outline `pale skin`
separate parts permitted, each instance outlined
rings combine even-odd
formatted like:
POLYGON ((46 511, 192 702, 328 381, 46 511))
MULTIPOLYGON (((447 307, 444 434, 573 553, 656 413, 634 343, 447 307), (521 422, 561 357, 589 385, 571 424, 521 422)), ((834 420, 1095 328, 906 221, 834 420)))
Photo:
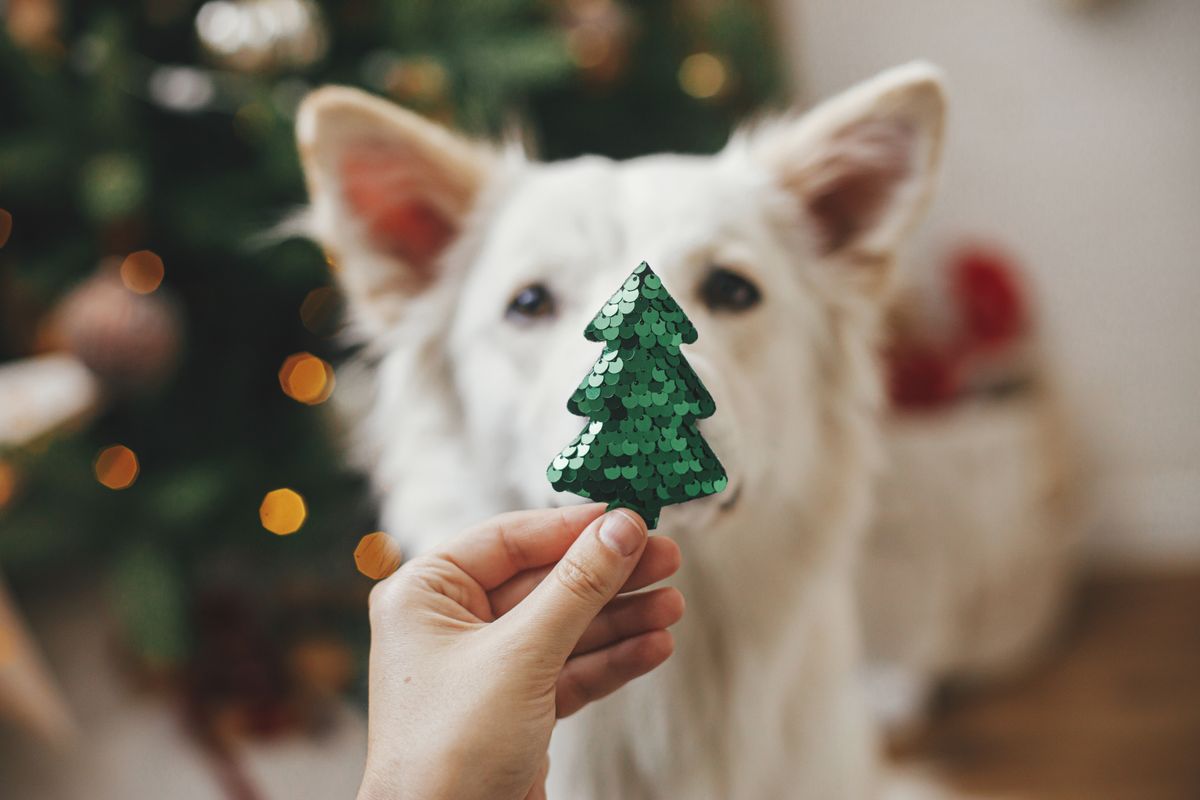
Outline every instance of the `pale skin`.
POLYGON ((673 651, 673 640, 667 628, 683 617, 684 599, 674 587, 636 592, 674 573, 681 562, 678 547, 670 539, 649 536, 639 515, 622 508, 605 514, 602 503, 584 506, 503 514, 467 531, 435 552, 416 558, 373 589, 370 605, 372 640, 370 659, 368 757, 358 800, 392 800, 399 798, 474 800, 544 800, 547 748, 556 719, 565 717, 663 663, 673 651))

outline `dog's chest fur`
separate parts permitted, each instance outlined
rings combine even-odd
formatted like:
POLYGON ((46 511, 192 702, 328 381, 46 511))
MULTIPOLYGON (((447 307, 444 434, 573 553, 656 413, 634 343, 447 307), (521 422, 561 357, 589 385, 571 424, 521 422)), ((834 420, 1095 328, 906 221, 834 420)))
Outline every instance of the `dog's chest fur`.
POLYGON ((854 677, 855 650, 851 605, 834 571, 824 567, 825 579, 801 584, 809 571, 795 564, 751 562, 685 550, 685 565, 676 583, 690 600, 688 615, 676 630, 677 652, 663 668, 559 725, 552 743, 550 796, 573 798, 782 798, 787 797, 864 798, 873 779, 873 735, 861 709, 854 677))

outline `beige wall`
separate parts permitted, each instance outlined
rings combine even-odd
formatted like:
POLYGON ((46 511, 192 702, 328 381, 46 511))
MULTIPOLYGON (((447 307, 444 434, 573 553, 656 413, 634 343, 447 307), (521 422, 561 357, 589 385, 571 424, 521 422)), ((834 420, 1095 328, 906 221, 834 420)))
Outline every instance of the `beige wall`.
POLYGON ((1048 347, 1087 443, 1095 477, 1095 524, 1089 546, 1097 559, 1177 563, 1200 559, 1200 0, 1113 0, 1091 3, 1044 0, 778 0, 798 91, 807 102, 825 96, 883 67, 919 57, 941 64, 950 77, 952 114, 943 190, 912 253, 914 264, 969 235, 992 238, 1007 245, 1032 272, 1048 347))

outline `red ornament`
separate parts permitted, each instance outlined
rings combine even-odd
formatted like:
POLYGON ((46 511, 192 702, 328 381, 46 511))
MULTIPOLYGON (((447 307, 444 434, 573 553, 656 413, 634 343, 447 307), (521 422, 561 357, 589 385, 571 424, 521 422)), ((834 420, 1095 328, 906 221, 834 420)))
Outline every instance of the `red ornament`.
POLYGON ((1025 298, 1015 267, 997 252, 979 248, 963 251, 952 263, 950 271, 950 288, 962 318, 964 343, 968 349, 995 349, 1010 343, 1024 333, 1027 325, 1027 314, 1025 298))
POLYGON ((887 354, 886 360, 889 396, 893 407, 908 410, 925 410, 943 406, 952 401, 959 391, 959 381, 957 361, 950 352, 933 344, 910 341, 896 343, 887 354))

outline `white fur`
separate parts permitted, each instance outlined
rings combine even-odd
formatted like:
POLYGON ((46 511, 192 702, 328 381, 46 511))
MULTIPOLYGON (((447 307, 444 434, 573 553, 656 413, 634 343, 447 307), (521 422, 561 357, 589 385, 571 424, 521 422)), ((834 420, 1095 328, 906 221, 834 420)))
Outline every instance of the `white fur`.
POLYGON ((598 353, 581 335, 589 318, 638 261, 647 260, 696 324, 700 340, 685 353, 716 399, 718 412, 701 427, 732 479, 724 494, 663 510, 659 532, 679 540, 685 563, 675 581, 689 601, 688 614, 676 629, 677 653, 664 667, 561 724, 553 739, 551 796, 563 798, 859 798, 879 796, 882 785, 872 725, 860 697, 852 569, 870 511, 872 477, 880 461, 877 416, 880 394, 873 344, 891 256, 930 192, 940 144, 943 106, 937 70, 916 63, 889 71, 808 113, 748 129, 716 157, 653 156, 622 163, 591 157, 546 165, 460 139, 413 115, 351 90, 322 89, 304 103, 297 130, 313 197, 312 234, 335 253, 356 329, 369 347, 357 408, 354 455, 375 480, 385 526, 416 552, 496 511, 575 501, 551 490, 544 473, 548 460, 585 422, 567 413, 564 402, 598 353), (414 289, 413 265, 378 250, 341 199, 338 160, 362 136, 402 153, 418 152, 435 207, 458 231, 429 284, 414 289), (888 176, 883 204, 832 244, 814 208, 856 170, 888 176), (742 315, 713 314, 698 300, 698 286, 712 263, 728 266, 751 278, 763 291, 762 305, 742 315), (503 316, 512 295, 530 283, 544 282, 559 298, 556 318, 516 325, 503 316))

